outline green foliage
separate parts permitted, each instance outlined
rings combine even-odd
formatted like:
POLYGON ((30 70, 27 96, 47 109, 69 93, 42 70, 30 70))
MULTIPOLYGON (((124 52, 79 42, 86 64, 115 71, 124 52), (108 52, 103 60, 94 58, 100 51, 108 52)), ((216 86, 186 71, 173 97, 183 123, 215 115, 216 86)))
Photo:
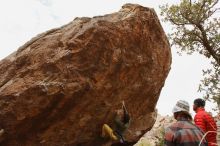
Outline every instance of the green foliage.
POLYGON ((169 6, 168 4, 161 6, 161 14, 164 18, 164 22, 169 22, 173 25, 172 33, 168 34, 172 47, 173 45, 179 49, 179 53, 185 52, 191 55, 193 52, 197 52, 201 54, 210 59, 212 65, 212 69, 208 69, 203 71, 204 78, 201 83, 199 87, 199 91, 206 93, 206 99, 213 99, 220 104, 220 22, 219 13, 220 8, 218 8, 219 0, 194 0, 196 1, 188 0, 181 0, 180 4, 174 5, 169 6))
POLYGON ((160 136, 158 138, 158 144, 157 142, 156 146, 163 146, 164 144, 164 140, 165 130, 163 126, 160 130, 160 136))

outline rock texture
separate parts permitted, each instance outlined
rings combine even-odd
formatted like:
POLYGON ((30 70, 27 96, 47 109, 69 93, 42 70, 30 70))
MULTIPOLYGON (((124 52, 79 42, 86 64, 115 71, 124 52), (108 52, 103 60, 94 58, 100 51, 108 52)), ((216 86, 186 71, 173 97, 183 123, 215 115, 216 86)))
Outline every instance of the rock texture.
POLYGON ((153 9, 143 7, 138 5, 125 4, 119 12, 107 15, 90 18, 78 18, 66 25, 60 28, 50 30, 37 36, 25 44, 12 54, 0 62, 0 126, 6 130, 1 145, 8 146, 91 146, 111 145, 107 141, 100 138, 102 124, 107 123, 111 125, 112 117, 114 110, 121 107, 121 101, 125 101, 126 106, 132 117, 131 125, 126 136, 129 141, 137 140, 142 135, 151 128, 155 121, 155 116, 154 109, 167 76, 170 69, 171 59, 171 55, 170 46, 156 14, 153 9))
POLYGON ((162 146, 164 141, 164 137, 165 129, 169 126, 176 122, 176 121, 173 116, 162 116, 159 114, 158 113, 156 121, 154 125, 151 130, 146 133, 134 146, 162 146))

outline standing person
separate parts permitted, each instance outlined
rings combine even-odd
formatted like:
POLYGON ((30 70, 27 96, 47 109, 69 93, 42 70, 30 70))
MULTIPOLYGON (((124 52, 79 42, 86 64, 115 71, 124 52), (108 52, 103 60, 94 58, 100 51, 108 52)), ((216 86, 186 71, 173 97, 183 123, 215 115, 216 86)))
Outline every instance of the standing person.
POLYGON ((208 146, 217 146, 217 142, 216 138, 217 132, 217 127, 216 123, 214 119, 210 114, 206 112, 204 106, 205 108, 205 100, 201 99, 202 98, 198 98, 194 100, 193 110, 196 112, 194 119, 195 124, 206 134, 207 134, 205 138, 206 138, 208 142, 208 146))
POLYGON ((202 131, 195 125, 190 121, 192 121, 192 117, 190 113, 189 112, 189 103, 183 100, 179 100, 174 107, 172 112, 173 112, 174 117, 177 121, 177 122, 172 124, 172 125, 165 129, 165 135, 164 146, 200 146, 207 146, 207 144, 206 140, 205 140, 201 141, 203 136, 204 135, 202 131))

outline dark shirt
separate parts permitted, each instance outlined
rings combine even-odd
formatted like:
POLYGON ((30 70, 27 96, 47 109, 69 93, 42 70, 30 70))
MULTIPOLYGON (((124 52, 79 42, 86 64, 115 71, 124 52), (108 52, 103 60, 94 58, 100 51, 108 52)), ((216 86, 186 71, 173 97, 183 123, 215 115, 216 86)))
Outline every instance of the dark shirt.
POLYGON ((115 131, 119 133, 121 135, 123 135, 126 130, 129 126, 130 122, 130 118, 129 121, 127 121, 124 123, 121 118, 117 115, 116 116, 114 121, 115 125, 115 131))

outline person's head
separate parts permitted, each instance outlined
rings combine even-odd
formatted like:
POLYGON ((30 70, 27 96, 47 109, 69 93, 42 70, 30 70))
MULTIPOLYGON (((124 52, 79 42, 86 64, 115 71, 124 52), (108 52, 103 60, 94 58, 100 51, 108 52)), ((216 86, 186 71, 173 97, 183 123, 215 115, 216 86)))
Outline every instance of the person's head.
POLYGON ((178 100, 172 111, 175 119, 177 119, 181 117, 183 117, 189 120, 192 120, 192 117, 190 113, 189 112, 189 107, 190 109, 189 104, 188 102, 183 100, 179 100, 179 102, 178 100))
POLYGON ((205 100, 200 98, 198 98, 194 100, 193 109, 195 111, 200 107, 204 108, 205 106, 205 100))

